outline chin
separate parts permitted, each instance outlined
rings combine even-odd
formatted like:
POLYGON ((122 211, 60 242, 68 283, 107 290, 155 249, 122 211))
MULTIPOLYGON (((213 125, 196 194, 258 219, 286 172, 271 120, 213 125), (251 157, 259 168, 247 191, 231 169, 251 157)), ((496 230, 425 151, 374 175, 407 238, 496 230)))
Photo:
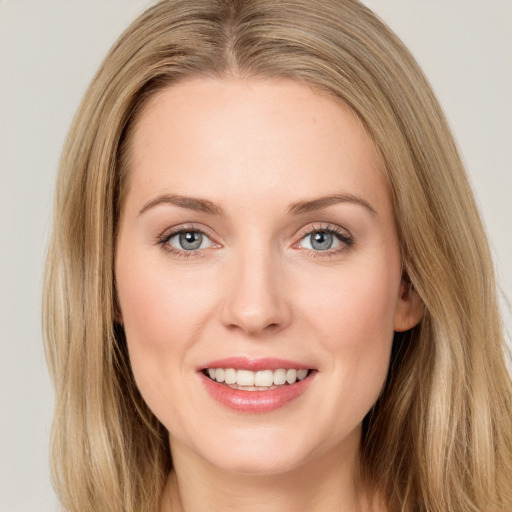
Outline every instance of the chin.
MULTIPOLYGON (((292 471, 306 462, 310 456, 311 448, 308 442, 307 446, 289 432, 252 428, 254 429, 232 429, 228 431, 216 432, 214 436, 204 435, 199 443, 188 439, 186 451, 192 450, 196 456, 202 459, 219 470, 240 475, 256 476, 275 475, 292 471)), ((181 452, 185 445, 176 440, 171 440, 171 452, 177 449, 181 452)))
POLYGON ((289 453, 283 457, 282 454, 275 454, 269 453, 265 450, 261 450, 258 454, 248 453, 235 453, 227 455, 224 451, 224 455, 211 461, 216 467, 227 472, 240 475, 253 476, 270 476, 288 473, 300 467, 302 459, 290 457, 289 453))
MULTIPOLYGON (((252 435, 246 432, 230 433, 224 440, 218 439, 217 443, 205 446, 202 456, 219 469, 232 473, 251 476, 264 476, 284 474, 294 470, 307 463, 312 456, 312 447, 298 439, 289 432, 279 433, 258 432, 253 430, 252 435)), ((201 449, 197 453, 201 454, 201 449)))

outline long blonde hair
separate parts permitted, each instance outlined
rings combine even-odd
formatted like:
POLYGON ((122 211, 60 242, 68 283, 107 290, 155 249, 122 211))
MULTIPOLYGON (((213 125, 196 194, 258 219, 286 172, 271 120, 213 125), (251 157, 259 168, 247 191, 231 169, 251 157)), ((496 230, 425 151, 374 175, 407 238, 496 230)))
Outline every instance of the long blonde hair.
POLYGON ((183 79, 196 76, 287 77, 326 92, 346 103, 361 120, 380 154, 391 190, 405 273, 424 304, 425 316, 417 328, 395 338, 389 376, 381 396, 364 421, 360 468, 367 484, 382 493, 392 511, 471 512, 486 510, 512 510, 512 389, 504 355, 505 347, 488 244, 462 164, 447 123, 425 77, 404 45, 370 10, 354 0, 166 0, 149 9, 127 29, 109 53, 92 82, 73 121, 62 156, 56 190, 53 232, 47 263, 44 298, 45 347, 57 396, 52 442, 53 480, 64 507, 71 512, 157 511, 166 476, 172 465, 166 431, 143 402, 131 374, 122 327, 116 324, 116 301, 113 265, 117 226, 129 164, 126 149, 139 112, 157 90, 183 79))

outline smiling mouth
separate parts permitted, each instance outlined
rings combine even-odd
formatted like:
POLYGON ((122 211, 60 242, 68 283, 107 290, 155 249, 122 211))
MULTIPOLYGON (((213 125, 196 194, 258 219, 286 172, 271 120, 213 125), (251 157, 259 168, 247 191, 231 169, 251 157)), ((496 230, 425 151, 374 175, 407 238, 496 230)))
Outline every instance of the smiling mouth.
POLYGON ((288 369, 264 370, 254 371, 242 369, 228 368, 207 368, 203 370, 204 375, 210 379, 229 388, 244 391, 267 391, 292 385, 299 381, 303 380, 311 374, 312 370, 304 369, 288 369))

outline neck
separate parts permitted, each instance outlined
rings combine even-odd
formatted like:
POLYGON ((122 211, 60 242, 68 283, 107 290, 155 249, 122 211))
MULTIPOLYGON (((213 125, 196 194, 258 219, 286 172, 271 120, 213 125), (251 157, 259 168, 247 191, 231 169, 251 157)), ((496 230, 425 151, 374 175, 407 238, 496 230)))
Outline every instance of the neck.
POLYGON ((342 512, 361 512, 383 510, 381 507, 370 508, 368 502, 358 483, 357 472, 357 451, 332 450, 325 454, 312 458, 300 466, 278 474, 264 475, 249 475, 232 472, 213 466, 186 447, 173 443, 173 458, 174 468, 169 477, 162 501, 161 512, 227 512, 244 510, 244 512, 295 512, 302 509, 311 512, 337 511, 342 512))

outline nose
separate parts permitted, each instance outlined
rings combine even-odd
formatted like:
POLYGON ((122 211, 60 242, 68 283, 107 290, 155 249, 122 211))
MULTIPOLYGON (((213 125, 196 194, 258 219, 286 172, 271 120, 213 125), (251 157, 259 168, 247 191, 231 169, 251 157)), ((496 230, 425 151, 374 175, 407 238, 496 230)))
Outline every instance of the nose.
POLYGON ((292 313, 290 299, 282 271, 276 258, 268 251, 259 251, 239 255, 227 271, 229 275, 225 298, 222 305, 221 320, 224 325, 231 330, 239 330, 250 336, 256 336, 268 333, 276 333, 287 327, 291 321, 292 313))

